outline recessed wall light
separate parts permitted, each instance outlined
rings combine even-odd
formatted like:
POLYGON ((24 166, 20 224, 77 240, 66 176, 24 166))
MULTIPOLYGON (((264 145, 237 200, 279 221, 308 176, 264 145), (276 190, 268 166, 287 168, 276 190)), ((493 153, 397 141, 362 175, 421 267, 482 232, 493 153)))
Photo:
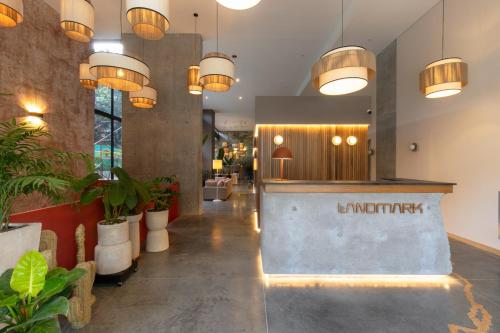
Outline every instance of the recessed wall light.
POLYGON ((358 141, 357 137, 353 136, 349 136, 346 141, 347 141, 348 145, 352 146, 356 145, 358 141))
POLYGON ((236 82, 239 83, 240 82, 240 78, 236 78, 236 82))
POLYGON ((241 100, 244 98, 241 96, 239 96, 238 99, 241 100))
POLYGON ((205 96, 205 99, 208 100, 208 96, 205 96))

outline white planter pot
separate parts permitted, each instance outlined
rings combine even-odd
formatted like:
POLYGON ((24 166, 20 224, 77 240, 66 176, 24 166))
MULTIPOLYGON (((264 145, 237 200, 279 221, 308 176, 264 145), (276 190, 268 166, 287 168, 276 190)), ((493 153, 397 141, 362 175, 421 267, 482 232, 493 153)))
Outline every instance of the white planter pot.
POLYGON ((34 250, 39 250, 41 231, 42 227, 41 223, 17 224, 12 224, 11 222, 10 227, 15 227, 16 229, 8 230, 10 231, 0 233, 0 275, 6 270, 15 266, 17 262, 26 252, 34 250))
POLYGON ((143 213, 139 213, 141 214, 126 217, 128 222, 129 222, 129 227, 130 239, 132 246, 132 258, 133 260, 137 259, 140 255, 140 222, 143 216, 143 213))
POLYGON ((129 223, 125 222, 117 224, 109 225, 100 224, 104 221, 98 222, 98 244, 95 249, 96 273, 102 275, 108 275, 121 272, 129 268, 132 264, 132 245, 129 234, 129 223))
POLYGON ((166 229, 168 224, 168 220, 169 210, 163 211, 146 211, 146 224, 148 229, 148 233, 146 243, 146 252, 161 252, 167 250, 169 247, 169 240, 168 233, 166 229))

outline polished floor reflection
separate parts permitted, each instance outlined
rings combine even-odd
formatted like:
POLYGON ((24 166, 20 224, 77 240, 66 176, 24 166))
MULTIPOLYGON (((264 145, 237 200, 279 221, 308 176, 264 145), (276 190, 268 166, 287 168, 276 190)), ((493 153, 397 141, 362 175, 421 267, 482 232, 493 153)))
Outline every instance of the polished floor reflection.
POLYGON ((204 215, 197 217, 183 217, 168 227, 172 246, 167 252, 159 254, 143 254, 139 270, 122 288, 96 287, 97 302, 92 323, 80 332, 187 332, 215 332, 219 333, 254 332, 290 333, 295 332, 359 332, 402 333, 412 332, 489 333, 500 332, 500 258, 460 243, 452 242, 452 257, 455 273, 450 283, 413 286, 398 284, 387 285, 381 284, 371 285, 311 282, 303 283, 267 283, 261 273, 259 254, 259 236, 255 229, 254 197, 246 186, 238 186, 229 201, 219 203, 205 202, 204 215))

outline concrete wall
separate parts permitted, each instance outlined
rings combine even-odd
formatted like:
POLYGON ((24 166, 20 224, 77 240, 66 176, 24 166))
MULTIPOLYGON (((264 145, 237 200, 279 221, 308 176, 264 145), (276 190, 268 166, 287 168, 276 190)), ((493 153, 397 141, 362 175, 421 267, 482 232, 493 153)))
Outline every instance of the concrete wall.
MULTIPOLYGON (((93 154, 94 92, 80 87, 79 80, 79 64, 88 54, 88 45, 75 42, 65 36, 59 25, 59 14, 44 1, 34 0, 24 0, 24 22, 14 29, 0 28, 0 62, 0 92, 14 94, 10 96, 0 96, 0 120, 6 120, 15 117, 22 121, 26 119, 26 104, 31 103, 43 108, 45 125, 52 135, 52 145, 64 150, 93 154)), ((47 206, 46 200, 20 200, 15 211, 22 211, 47 206)), ((83 173, 82 166, 78 172, 83 173)))
MULTIPOLYGON (((134 109, 127 100, 128 94, 124 94, 123 121, 123 164, 126 170, 136 177, 146 178, 176 174, 180 182, 182 194, 180 198, 182 214, 201 214, 202 188, 202 100, 200 96, 192 96, 187 92, 186 81, 187 70, 193 61, 193 34, 168 34, 165 38, 159 41, 144 41, 132 35, 125 35, 123 39, 126 53, 143 57, 145 61, 151 68, 153 85, 158 91, 158 102, 155 108, 151 110, 134 109)), ((201 49, 201 35, 196 35, 197 50, 201 49)), ((199 50, 195 58, 199 61, 201 57, 199 50)))
POLYGON ((371 121, 370 116, 366 111, 371 108, 371 98, 368 96, 338 96, 334 98, 323 96, 257 96, 255 111, 256 124, 370 124, 371 121))
POLYGON ((395 177, 396 173, 396 75, 397 43, 395 40, 385 48, 377 57, 377 80, 376 101, 377 99, 376 116, 377 127, 376 136, 376 145, 377 165, 376 172, 377 178, 388 178, 395 177))
POLYGON ((425 99, 419 92, 419 72, 429 63, 441 57, 441 6, 437 5, 399 38, 397 44, 397 176, 424 179, 453 181, 458 183, 454 194, 446 195, 443 202, 444 216, 447 231, 500 250, 498 215, 498 193, 500 189, 500 151, 499 146, 500 124, 500 78, 500 44, 497 39, 500 34, 500 2, 489 0, 456 0, 447 2, 445 56, 460 56, 469 64, 469 84, 461 95, 435 100, 425 99), (418 143, 421 149, 415 153, 409 151, 408 146, 412 141, 418 143))

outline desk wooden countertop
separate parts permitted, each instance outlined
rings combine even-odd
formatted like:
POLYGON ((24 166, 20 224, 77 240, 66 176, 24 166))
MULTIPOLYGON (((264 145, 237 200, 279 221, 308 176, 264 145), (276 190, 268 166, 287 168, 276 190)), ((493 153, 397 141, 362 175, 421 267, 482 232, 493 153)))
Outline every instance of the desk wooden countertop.
POLYGON ((296 180, 286 180, 264 179, 262 182, 262 188, 263 192, 286 193, 453 193, 453 187, 456 183, 424 181, 420 180, 393 178, 395 179, 385 179, 374 181, 318 181, 296 180))

